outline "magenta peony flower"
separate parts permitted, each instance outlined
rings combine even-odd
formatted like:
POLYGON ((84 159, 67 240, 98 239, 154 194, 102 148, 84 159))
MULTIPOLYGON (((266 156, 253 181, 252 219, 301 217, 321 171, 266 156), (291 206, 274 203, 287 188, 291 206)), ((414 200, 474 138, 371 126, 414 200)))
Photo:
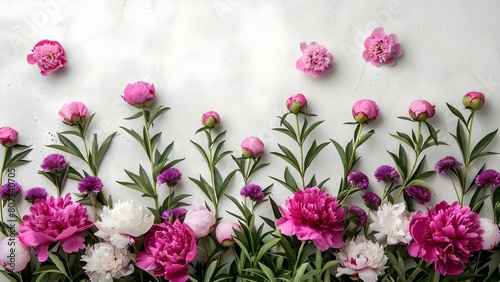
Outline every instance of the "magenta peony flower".
POLYGON ((155 97, 155 89, 154 84, 142 81, 133 83, 127 84, 124 90, 124 94, 122 97, 124 101, 133 106, 139 108, 143 108, 148 106, 152 104, 155 97))
POLYGON ((166 222, 159 224, 154 224, 145 236, 144 242, 145 252, 138 252, 136 256, 136 265, 140 268, 147 271, 153 271, 154 276, 162 276, 166 279, 173 282, 183 282, 188 280, 188 264, 196 257, 197 249, 196 238, 193 231, 189 226, 176 220, 173 224, 166 222))
POLYGON ((261 186, 254 184, 249 184, 245 186, 240 190, 240 195, 243 197, 247 197, 251 199, 252 201, 261 202, 264 200, 265 195, 263 191, 262 190, 261 186))
POLYGON ((82 102, 74 101, 76 102, 72 102, 69 104, 64 104, 62 108, 60 109, 58 114, 64 123, 70 125, 74 125, 78 124, 86 119, 89 115, 88 109, 85 104, 81 103, 82 102))
POLYGON ((240 146, 241 146, 242 153, 244 157, 249 158, 255 158, 259 157, 263 154, 264 148, 264 144, 262 140, 257 137, 253 136, 249 136, 243 140, 240 146))
POLYGON ((495 188, 500 185, 500 174, 498 171, 491 169, 490 169, 482 171, 475 179, 475 184, 479 187, 485 187, 495 188))
POLYGON ((369 183, 369 179, 363 172, 355 171, 351 171, 347 176, 347 180, 349 183, 357 188, 361 189, 365 189, 368 187, 369 183))
POLYGON ((435 170, 438 174, 445 175, 449 175, 450 172, 454 167, 458 167, 462 165, 457 159, 451 156, 448 156, 438 161, 435 166, 435 170))
POLYGON ((79 182, 77 187, 80 192, 80 193, 87 194, 92 192, 96 194, 100 192, 102 190, 103 186, 103 184, 99 177, 93 176, 89 176, 84 178, 79 182))
POLYGON ((300 43, 300 48, 302 52, 302 56, 297 60, 296 64, 296 68, 301 71, 307 74, 310 74, 314 77, 322 76, 323 72, 332 70, 333 65, 334 57, 324 46, 313 41, 309 45, 304 42, 300 43))
POLYGON ((430 104, 428 101, 424 100, 415 100, 410 104, 409 109, 409 114, 411 119, 415 121, 424 121, 434 116, 435 112, 434 107, 435 109, 435 105, 430 104))
POLYGON ((91 227, 93 224, 88 217, 87 210, 82 203, 73 203, 70 194, 66 194, 64 198, 55 198, 52 196, 44 200, 37 200, 30 208, 30 214, 23 217, 23 222, 19 227, 19 233, 18 238, 25 246, 35 247, 38 258, 40 262, 46 261, 48 257, 48 249, 51 244, 60 242, 65 253, 72 253, 85 248, 84 240, 81 236, 81 233, 91 227))
POLYGON ((363 194, 362 198, 364 201, 366 206, 371 210, 377 210, 381 204, 381 198, 376 194, 372 192, 367 192, 363 194))
POLYGON ((1 144, 5 147, 9 147, 14 146, 17 142, 18 136, 18 132, 14 129, 10 127, 1 127, 0 130, 0 140, 1 144))
POLYGON ((431 193, 427 188, 419 186, 413 185, 415 186, 410 186, 406 188, 405 189, 406 194, 413 199, 418 203, 423 205, 431 201, 431 193))
POLYGON ((45 188, 39 187, 34 187, 29 189, 24 192, 24 199, 28 202, 33 203, 36 201, 34 200, 40 199, 44 200, 47 198, 48 194, 45 188))
POLYGON ((365 226, 367 222, 367 214, 365 210, 357 206, 352 205, 347 208, 347 218, 356 224, 361 227, 365 226))
POLYGON ((302 241, 312 240, 314 244, 320 251, 324 251, 330 248, 340 248, 343 244, 342 234, 344 229, 344 224, 345 214, 337 199, 317 187, 314 187, 303 190, 297 190, 292 198, 286 199, 286 207, 278 206, 283 216, 276 221, 276 225, 280 230, 282 234, 289 236, 296 234, 298 239, 302 241))
POLYGON ((286 106, 288 110, 292 113, 296 114, 300 112, 303 108, 307 107, 307 100, 303 94, 298 93, 289 97, 286 102, 286 106))
POLYGON ((364 44, 365 49, 362 54, 362 56, 366 62, 371 62, 372 66, 379 67, 383 64, 390 66, 394 65, 396 62, 396 58, 401 56, 403 52, 402 48, 398 42, 398 37, 394 34, 386 35, 382 27, 377 27, 372 33, 365 41, 364 44))
POLYGON ((374 101, 367 99, 362 99, 364 100, 359 100, 354 103, 352 107, 352 114, 355 120, 360 123, 367 123, 370 121, 374 120, 378 117, 379 113, 379 109, 377 105, 374 101))
POLYGON ((67 167, 68 163, 63 155, 59 154, 55 153, 57 154, 51 154, 45 157, 41 163, 41 167, 44 172, 50 172, 55 173, 64 171, 67 167))
POLYGON ((215 232, 217 241, 222 245, 225 247, 230 247, 234 245, 235 243, 234 237, 236 236, 235 231, 236 230, 240 232, 242 231, 242 228, 240 224, 236 222, 220 222, 217 226, 215 232))
POLYGON ((173 168, 168 168, 161 172, 157 177, 157 184, 159 185, 167 183, 167 186, 171 187, 175 186, 182 176, 182 174, 178 169, 171 167, 173 168))
POLYGON ((184 223, 188 225, 193 231, 196 237, 197 238, 201 238, 207 236, 215 227, 216 223, 216 219, 214 214, 203 206, 200 206, 198 210, 189 210, 186 215, 184 219, 184 223))
POLYGON ((46 40, 42 40, 35 44, 32 50, 33 54, 28 54, 27 59, 28 63, 32 65, 37 64, 41 71, 41 74, 45 76, 67 65, 67 62, 65 56, 65 52, 63 48, 60 43, 56 41, 46 40))
POLYGON ((443 201, 432 208, 426 213, 419 211, 410 219, 410 233, 413 239, 408 246, 408 251, 411 256, 416 257, 420 257, 429 262, 434 262, 434 267, 436 272, 442 275, 456 275, 462 273, 465 264, 475 251, 481 250, 483 241, 482 236, 484 231, 481 227, 480 219, 478 214, 471 212, 470 207, 462 207, 456 202, 450 205, 447 202, 443 201))
POLYGON ((464 107, 473 111, 479 110, 483 107, 485 100, 485 96, 483 93, 475 91, 471 91, 464 95, 463 99, 462 100, 464 107))
POLYGON ((22 186, 20 185, 16 182, 8 182, 0 186, 0 199, 4 199, 15 198, 18 194, 22 193, 22 186))
POLYGON ((182 222, 187 213, 187 211, 185 208, 179 207, 175 207, 175 208, 168 210, 166 210, 162 213, 161 218, 165 220, 170 221, 171 217, 173 219, 172 222, 176 220, 178 220, 182 222))
POLYGON ((220 122, 220 117, 218 113, 214 111, 208 111, 202 115, 202 125, 208 128, 217 128, 220 122))

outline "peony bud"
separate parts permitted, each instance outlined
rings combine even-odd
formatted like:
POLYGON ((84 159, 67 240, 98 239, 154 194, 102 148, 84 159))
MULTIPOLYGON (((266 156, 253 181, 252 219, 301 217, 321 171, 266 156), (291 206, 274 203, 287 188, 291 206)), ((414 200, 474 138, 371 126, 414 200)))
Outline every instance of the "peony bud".
POLYGON ((56 41, 46 40, 42 40, 35 44, 32 50, 33 53, 28 55, 27 58, 28 63, 32 65, 37 64, 40 70, 42 75, 46 76, 54 71, 67 65, 67 62, 65 56, 65 52, 63 48, 60 43, 56 41))
POLYGON ((410 104, 409 109, 409 114, 411 119, 415 121, 424 121, 434 116, 435 112, 434 107, 435 109, 435 105, 430 104, 428 101, 424 100, 415 100, 410 104))
POLYGON ((256 158, 262 155, 263 153, 264 148, 264 144, 259 138, 254 136, 251 136, 246 138, 242 141, 241 146, 243 156, 249 158, 249 157, 256 158))
POLYGON ((464 95, 462 102, 464 106, 466 109, 470 109, 473 111, 480 110, 483 106, 485 101, 485 97, 483 93, 475 91, 471 91, 464 95))
POLYGON ((304 95, 300 94, 296 94, 289 97, 286 102, 286 105, 289 111, 295 114, 299 113, 304 107, 307 107, 307 101, 304 95))
POLYGON ((155 97, 155 89, 154 85, 147 82, 140 81, 133 83, 127 84, 124 90, 123 100, 128 103, 128 104, 138 108, 143 108, 148 106, 152 104, 155 97))
POLYGON ((485 230, 483 236, 482 234, 483 240, 483 250, 489 250, 495 248, 495 247, 500 241, 500 230, 498 226, 495 222, 490 219, 486 218, 480 218, 481 229, 485 230))
POLYGON ((4 127, 0 128, 0 142, 1 142, 3 146, 8 147, 14 146, 17 142, 18 136, 18 132, 14 129, 10 127, 4 127))
POLYGON ((225 247, 230 247, 234 245, 235 243, 234 236, 235 238, 235 230, 242 231, 242 229, 239 223, 233 222, 222 222, 217 225, 217 227, 215 233, 216 233, 216 237, 218 242, 225 247))
POLYGON ((364 99, 355 102, 352 107, 352 114, 355 120, 360 123, 366 123, 370 121, 374 120, 378 117, 379 111, 379 109, 377 105, 374 101, 368 99, 364 99))
POLYGON ((0 241, 0 270, 4 270, 8 272, 19 272, 25 269, 31 258, 31 249, 27 246, 20 242, 17 237, 6 237, 0 241))
POLYGON ((199 210, 192 210, 188 211, 183 222, 187 225, 194 231, 196 238, 201 238, 207 236, 213 229, 215 227, 216 221, 215 215, 211 211, 207 210, 204 206, 200 206, 199 210))
POLYGON ((218 113, 214 111, 208 111, 202 115, 202 125, 208 128, 215 128, 219 125, 220 121, 220 117, 218 113))
POLYGON ((62 108, 60 109, 58 114, 64 123, 70 125, 74 125, 78 124, 87 118, 89 114, 86 105, 80 102, 74 101, 76 102, 72 102, 69 104, 64 104, 62 108))

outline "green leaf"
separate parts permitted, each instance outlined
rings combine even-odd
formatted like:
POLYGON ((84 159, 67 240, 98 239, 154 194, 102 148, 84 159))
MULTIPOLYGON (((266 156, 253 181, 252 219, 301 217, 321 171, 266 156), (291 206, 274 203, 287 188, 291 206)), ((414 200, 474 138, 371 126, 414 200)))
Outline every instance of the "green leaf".
POLYGON ((435 192, 431 185, 430 185, 426 182, 420 179, 416 179, 411 181, 406 185, 406 187, 413 186, 420 186, 426 188, 432 192, 432 193, 436 193, 435 192))
POLYGON ((195 142, 191 140, 191 143, 193 143, 200 153, 204 159, 207 165, 210 165, 210 162, 207 154, 204 150, 202 146, 195 142))
POLYGON ((397 259, 394 254, 391 252, 387 250, 386 249, 385 253, 388 258, 390 265, 394 267, 398 275, 399 279, 398 281, 405 282, 406 282, 404 262, 402 266, 401 264, 402 260, 399 260, 399 253, 397 259))
POLYGON ((264 264, 260 262, 258 262, 259 266, 269 280, 270 281, 276 281, 276 279, 273 272, 269 267, 264 264))
POLYGON ((124 130, 141 144, 142 148, 146 151, 146 147, 145 147, 143 138, 135 131, 132 129, 128 129, 122 126, 119 127, 124 130))
POLYGON ((336 141, 332 139, 329 140, 334 144, 334 145, 336 149, 344 167, 344 171, 346 170, 347 162, 347 157, 345 152, 342 146, 336 141))
POLYGON ((376 132, 373 130, 371 130, 369 131, 361 136, 361 137, 358 141, 358 146, 357 144, 358 148, 360 146, 374 134, 376 132))
POLYGON ((160 105, 152 112, 149 118, 149 123, 152 124, 153 124, 154 120, 155 120, 162 115, 162 114, 170 109, 169 107, 166 107, 162 105, 160 105))
POLYGON ((136 113, 131 116, 124 118, 126 120, 131 120, 139 118, 143 116, 143 112, 141 111, 140 111, 136 113))
POLYGON ((482 152, 491 142, 495 137, 496 134, 498 130, 497 128, 496 130, 488 134, 479 141, 476 145, 471 152, 470 158, 470 162, 471 162, 477 158, 479 157, 479 156, 482 152))
POLYGON ((426 124, 426 125, 430 134, 430 135, 434 141, 434 142, 437 146, 438 142, 438 138, 436 130, 435 130, 431 124, 426 121, 423 122, 426 124))
POLYGON ((48 254, 50 259, 62 274, 69 278, 69 277, 64 266, 64 264, 57 255, 54 254, 49 252, 48 254))
MULTIPOLYGON (((311 125, 311 126, 306 129, 307 128, 303 127, 301 135, 303 142, 309 136, 311 132, 321 124, 325 121, 318 121, 312 124, 311 125)), ((306 119, 303 120, 306 121, 306 119)))
POLYGON ((462 120, 462 122, 464 125, 467 124, 467 123, 464 117, 461 112, 451 105, 452 104, 447 103, 446 104, 451 112, 457 117, 458 117, 461 122, 462 120))
POLYGON ((305 160, 304 163, 304 172, 310 166, 313 161, 317 156, 329 143, 327 142, 325 142, 321 144, 318 146, 316 144, 316 140, 314 140, 311 145, 306 154, 305 160))
POLYGON ((73 152, 75 153, 71 153, 83 160, 85 160, 84 156, 82 154, 76 145, 70 140, 63 135, 59 133, 57 133, 57 135, 59 139, 64 146, 68 148, 73 152))
POLYGON ((3 166, 3 170, 16 166, 30 162, 30 161, 23 159, 34 149, 27 149, 17 154, 10 158, 9 159, 3 166))
POLYGON ((286 161, 290 164, 298 171, 300 171, 300 168, 299 163, 295 156, 289 149, 284 146, 280 144, 278 144, 279 148, 283 151, 284 154, 282 154, 278 152, 271 152, 271 154, 275 155, 281 158, 286 161))

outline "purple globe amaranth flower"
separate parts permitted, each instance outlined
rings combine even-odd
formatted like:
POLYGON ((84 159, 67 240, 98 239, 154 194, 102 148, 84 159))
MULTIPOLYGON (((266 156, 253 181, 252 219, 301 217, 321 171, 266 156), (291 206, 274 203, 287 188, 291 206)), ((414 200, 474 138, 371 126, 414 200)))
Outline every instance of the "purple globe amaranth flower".
POLYGON ((462 165, 457 159, 451 156, 448 156, 438 161, 435 166, 435 170, 438 174, 445 175, 449 175, 450 172, 454 167, 458 167, 462 165))
POLYGON ((296 68, 301 71, 307 74, 310 74, 314 77, 322 76, 323 72, 330 71, 333 67, 332 62, 333 64, 334 59, 333 55, 322 45, 318 43, 313 41, 309 45, 303 41, 300 45, 300 50, 302 51, 302 55, 296 62, 296 68))
POLYGON ((371 62, 372 66, 379 67, 383 64, 390 66, 394 65, 396 62, 396 58, 401 56, 403 52, 401 45, 399 44, 397 35, 394 34, 386 35, 382 27, 377 27, 372 33, 365 41, 364 44, 365 49, 362 54, 362 56, 366 62, 371 62))
POLYGON ((167 186, 171 187, 175 186, 182 176, 182 174, 178 169, 171 167, 173 168, 168 168, 166 169, 157 176, 157 184, 161 185, 166 183, 168 185, 167 186))
POLYGON ((362 195, 362 199, 364 200, 366 206, 371 210, 377 210, 381 204, 381 198, 376 194, 372 192, 366 192, 362 195))
POLYGON ((298 93, 289 97, 286 101, 286 106, 288 110, 292 113, 296 114, 300 112, 303 108, 307 107, 307 100, 303 94, 298 93))
POLYGON ((347 208, 347 218, 356 224, 361 227, 365 226, 367 222, 367 214, 365 210, 357 206, 352 205, 347 208))
POLYGON ((44 172, 50 172, 55 173, 64 171, 67 167, 68 163, 63 155, 59 154, 50 154, 44 158, 41 164, 41 167, 44 172))
POLYGON ((240 190, 240 195, 245 198, 247 197, 251 199, 252 201, 261 202, 264 200, 265 195, 260 185, 254 184, 249 184, 245 186, 240 190))
POLYGON ((98 177, 94 176, 90 176, 83 178, 78 184, 78 189, 80 192, 85 194, 93 192, 97 194, 101 191, 103 187, 103 183, 102 182, 98 177))
POLYGON ((479 187, 485 187, 495 188, 500 185, 500 174, 498 171, 491 169, 490 169, 482 171, 475 179, 475 184, 479 187))
POLYGON ((465 108, 474 111, 480 110, 483 106, 485 101, 485 96, 483 93, 475 91, 471 91, 464 95, 462 102, 465 108))
POLYGON ((24 198, 27 202, 34 203, 37 199, 41 199, 44 200, 47 198, 48 194, 45 188, 39 187, 34 187, 29 189, 24 192, 24 198))
POLYGON ((433 117, 435 113, 435 105, 429 103, 428 101, 424 100, 415 100, 410 104, 409 109, 409 115, 412 120, 417 121, 424 121, 428 119, 433 117))
POLYGON ((347 181, 352 185, 360 189, 365 189, 367 188, 369 184, 369 177, 362 172, 358 171, 353 171, 349 173, 347 177, 347 181))
POLYGON ((397 171, 394 167, 387 165, 382 165, 375 170, 374 177, 376 178, 377 182, 383 181, 387 183, 391 182, 393 183, 397 183, 400 177, 399 173, 397 171))
POLYGON ((413 185, 415 186, 410 186, 405 189, 405 191, 409 197, 413 199, 418 203, 423 205, 427 203, 431 200, 431 192, 427 188, 419 186, 413 185))
POLYGON ((201 121, 203 126, 204 126, 208 128, 217 128, 220 122, 220 117, 218 113, 214 111, 208 111, 202 115, 202 119, 201 121))
POLYGON ((164 220, 170 221, 170 219, 173 219, 172 222, 176 220, 180 220, 182 222, 187 213, 187 209, 180 207, 175 207, 175 208, 167 210, 164 211, 161 216, 164 220))
POLYGON ((7 199, 16 197, 18 194, 22 193, 22 186, 20 185, 16 182, 9 182, 0 186, 0 199, 7 199))

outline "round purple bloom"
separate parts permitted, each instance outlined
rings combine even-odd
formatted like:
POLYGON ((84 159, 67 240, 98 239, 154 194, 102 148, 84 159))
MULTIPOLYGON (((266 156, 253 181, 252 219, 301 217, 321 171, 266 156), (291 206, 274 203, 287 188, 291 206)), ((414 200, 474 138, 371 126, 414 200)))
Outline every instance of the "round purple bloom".
POLYGON ((361 227, 364 227, 367 221, 367 214, 365 210, 357 206, 352 205, 347 208, 347 218, 356 224, 361 227))
POLYGON ((455 158, 451 156, 448 156, 438 161, 435 166, 435 171, 439 174, 445 175, 449 175, 450 171, 455 167, 461 166, 462 164, 455 158))
POLYGON ((102 182, 98 177, 94 176, 90 176, 83 178, 78 184, 78 190, 82 193, 88 193, 93 192, 97 194, 98 193, 102 190, 103 186, 102 182))
POLYGON ((22 187, 16 182, 10 182, 3 184, 0 188, 0 199, 4 199, 13 198, 17 196, 18 194, 22 192, 22 187))
POLYGON ((362 172, 357 171, 353 171, 349 173, 347 177, 347 181, 352 185, 360 189, 365 189, 367 188, 369 184, 369 180, 367 176, 362 172))
POLYGON ((40 199, 44 200, 47 198, 48 194, 45 188, 39 187, 34 187, 25 191, 24 195, 24 199, 29 202, 32 203, 36 202, 35 201, 35 200, 40 199))
POLYGON ((66 160, 63 155, 59 154, 50 154, 44 158, 41 164, 41 167, 44 172, 50 172, 54 173, 64 171, 66 168, 68 164, 66 160))
POLYGON ((377 182, 383 181, 387 183, 390 182, 397 183, 400 177, 399 173, 397 171, 394 167, 387 165, 383 165, 376 169, 374 176, 376 178, 377 182))
POLYGON ((178 169, 174 168, 167 168, 167 169, 161 172, 157 177, 157 184, 161 185, 166 183, 169 187, 171 187, 175 186, 182 176, 182 174, 178 169))
POLYGON ((240 195, 243 197, 249 197, 252 201, 261 202, 264 200, 264 193, 259 185, 253 184, 249 184, 245 186, 240 190, 240 195))
POLYGON ((413 199, 418 203, 423 205, 424 204, 428 203, 431 199, 431 192, 427 188, 419 186, 413 185, 415 186, 410 186, 405 189, 405 191, 409 197, 413 199))
POLYGON ((475 183, 478 187, 482 187, 486 186, 491 188, 495 188, 500 185, 500 174, 498 171, 491 169, 490 169, 482 171, 475 179, 475 183))
POLYGON ((373 210, 377 210, 378 208, 381 204, 381 198, 376 194, 372 192, 367 192, 363 194, 362 199, 364 200, 365 204, 369 209, 373 210))
POLYGON ((163 220, 169 221, 172 216, 174 222, 177 219, 182 221, 185 216, 187 212, 188 211, 184 208, 180 207, 176 207, 174 208, 169 210, 165 210, 162 214, 161 216, 163 220))

